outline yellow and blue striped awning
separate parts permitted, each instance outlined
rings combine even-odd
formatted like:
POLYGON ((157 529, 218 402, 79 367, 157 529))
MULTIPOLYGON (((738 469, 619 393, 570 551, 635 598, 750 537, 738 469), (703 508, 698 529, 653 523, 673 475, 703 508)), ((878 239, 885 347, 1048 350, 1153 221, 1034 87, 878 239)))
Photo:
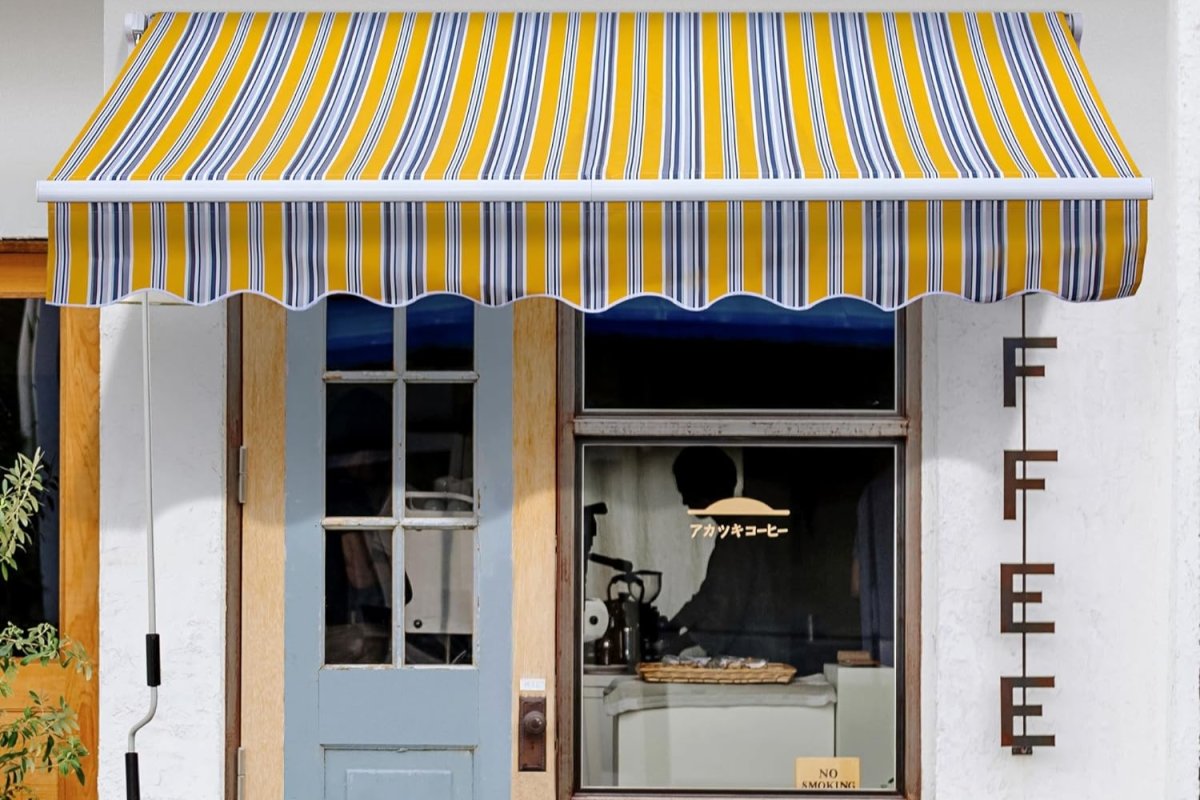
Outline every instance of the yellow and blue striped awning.
POLYGON ((934 292, 985 302, 1036 290, 1079 302, 1131 295, 1142 277, 1150 187, 1124 148, 1082 62, 1068 16, 1048 13, 180 13, 155 15, 116 83, 38 195, 50 204, 50 299, 60 304, 100 305, 152 287, 200 304, 239 292, 259 292, 297 309, 340 291, 399 306, 431 292, 456 292, 490 305, 546 294, 591 311, 640 294, 660 294, 693 309, 741 292, 800 309, 834 296, 852 296, 892 309, 934 292))

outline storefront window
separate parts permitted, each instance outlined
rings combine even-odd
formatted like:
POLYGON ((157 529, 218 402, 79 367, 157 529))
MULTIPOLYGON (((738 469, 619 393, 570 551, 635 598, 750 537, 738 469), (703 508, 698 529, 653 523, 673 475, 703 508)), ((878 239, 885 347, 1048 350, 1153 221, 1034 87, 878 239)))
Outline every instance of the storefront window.
POLYGON ((0 586, 0 620, 27 627, 44 622, 59 624, 59 535, 57 493, 59 456, 59 310, 39 300, 0 300, 0 468, 6 469, 14 464, 18 453, 32 455, 38 447, 43 451, 47 493, 43 498, 42 511, 34 521, 30 547, 17 556, 18 567, 0 586))
POLYGON ((736 410, 827 410, 894 411, 897 407, 895 315, 856 300, 830 300, 802 313, 788 312, 760 298, 736 297, 723 300, 704 312, 687 311, 656 297, 637 299, 584 319, 583 402, 584 410, 682 410, 705 411, 736 410))
MULTIPOLYGON (((904 446, 896 435, 731 437, 711 408, 726 407, 735 421, 757 408, 777 419, 783 406, 801 432, 809 399, 836 397, 833 389, 792 385, 780 375, 805 376, 803 383, 840 383, 873 389, 836 396, 880 399, 884 410, 899 406, 896 321, 872 308, 842 308, 838 347, 879 352, 838 368, 832 359, 811 370, 799 342, 830 320, 804 320, 805 313, 740 303, 732 311, 664 312, 661 324, 644 324, 663 311, 661 301, 645 301, 622 352, 668 352, 686 337, 670 330, 677 314, 696 314, 686 325, 713 343, 711 375, 739 374, 758 385, 783 387, 779 407, 757 402, 733 407, 734 395, 695 384, 697 396, 665 386, 677 372, 675 367, 641 375, 633 404, 649 410, 632 436, 618 422, 610 434, 593 425, 576 438, 578 458, 579 650, 578 787, 588 790, 826 791, 831 790, 895 791, 901 780, 898 753, 903 639, 899 614, 904 446), (871 363, 882 375, 851 375, 871 363), (638 330, 650 341, 644 348, 635 338, 638 330), (663 433, 646 437, 658 421, 663 433), (790 347, 794 357, 776 361, 790 347)), ((609 332, 629 325, 629 312, 614 323, 607 312, 585 321, 583 403, 587 403, 587 377, 613 368, 596 364, 596 349, 611 360, 609 332)))

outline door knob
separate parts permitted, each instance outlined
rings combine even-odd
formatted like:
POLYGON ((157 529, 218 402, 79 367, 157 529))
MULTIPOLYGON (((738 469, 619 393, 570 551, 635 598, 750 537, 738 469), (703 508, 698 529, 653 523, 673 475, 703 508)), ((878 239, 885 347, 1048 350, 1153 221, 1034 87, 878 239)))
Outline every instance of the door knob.
POLYGON ((532 710, 525 714, 522 721, 522 726, 525 733, 531 736, 541 736, 546 731, 546 719, 543 712, 536 710, 532 710))
POLYGON ((518 767, 520 771, 546 771, 546 735, 548 726, 546 714, 546 700, 544 696, 519 696, 518 747, 518 767))

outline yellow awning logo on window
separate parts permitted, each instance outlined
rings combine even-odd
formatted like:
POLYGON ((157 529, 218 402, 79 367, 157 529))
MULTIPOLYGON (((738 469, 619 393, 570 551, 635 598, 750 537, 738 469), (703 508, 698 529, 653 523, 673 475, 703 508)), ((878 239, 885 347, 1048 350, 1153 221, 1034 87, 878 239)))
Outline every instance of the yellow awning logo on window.
POLYGON ((701 538, 754 538, 760 536, 773 539, 788 533, 789 528, 774 524, 754 524, 752 518, 791 516, 788 509, 776 509, 762 501, 745 497, 732 497, 713 502, 705 508, 686 510, 691 517, 712 517, 709 523, 698 522, 690 525, 692 539, 701 538))
POLYGON ((740 497, 731 497, 711 503, 708 507, 701 509, 693 509, 689 508, 687 513, 692 516, 752 516, 756 517, 769 516, 790 516, 790 511, 786 509, 776 509, 761 501, 752 498, 740 497))

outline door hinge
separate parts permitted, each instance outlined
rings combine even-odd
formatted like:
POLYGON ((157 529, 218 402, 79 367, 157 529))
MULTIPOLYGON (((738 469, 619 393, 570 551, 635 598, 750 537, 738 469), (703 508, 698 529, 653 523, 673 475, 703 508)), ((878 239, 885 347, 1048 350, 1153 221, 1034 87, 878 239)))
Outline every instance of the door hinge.
POLYGON ((237 502, 244 505, 246 501, 247 469, 247 448, 244 444, 238 447, 237 468, 237 502))
POLYGON ((238 747, 237 752, 236 792, 236 800, 245 800, 245 784, 246 780, 245 751, 243 747, 238 747))

